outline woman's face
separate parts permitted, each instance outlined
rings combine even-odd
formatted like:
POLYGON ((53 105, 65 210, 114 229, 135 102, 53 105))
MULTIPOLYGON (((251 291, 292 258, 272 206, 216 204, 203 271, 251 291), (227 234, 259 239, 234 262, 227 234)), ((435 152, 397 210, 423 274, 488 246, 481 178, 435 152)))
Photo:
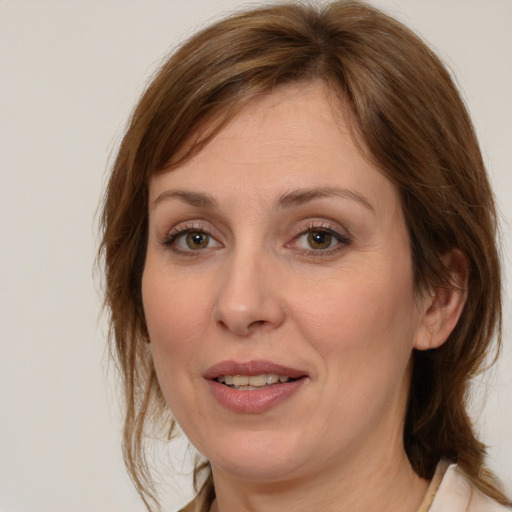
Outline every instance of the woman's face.
POLYGON ((353 141, 335 100, 320 82, 279 87, 273 93, 253 100, 209 145, 180 168, 155 174, 150 181, 149 238, 142 287, 144 308, 157 375, 167 403, 191 442, 209 459, 215 471, 245 479, 270 482, 338 470, 377 457, 403 452, 402 435, 412 349, 422 328, 422 305, 414 298, 412 265, 408 234, 395 187, 361 155, 353 141))

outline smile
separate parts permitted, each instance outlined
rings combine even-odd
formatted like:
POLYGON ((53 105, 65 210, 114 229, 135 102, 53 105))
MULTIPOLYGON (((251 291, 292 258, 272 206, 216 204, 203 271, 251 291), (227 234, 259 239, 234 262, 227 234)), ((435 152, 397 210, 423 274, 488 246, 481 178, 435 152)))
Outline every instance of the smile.
POLYGON ((267 374, 253 375, 226 375, 216 378, 217 382, 224 384, 234 389, 245 390, 257 390, 271 386, 280 383, 284 383, 290 381, 290 377, 272 373, 267 374))
POLYGON ((309 380, 307 372, 300 369, 284 366, 268 361, 257 360, 248 362, 226 361, 214 365, 204 375, 210 391, 216 402, 224 408, 240 414, 257 414, 266 412, 291 399, 303 386, 309 380))

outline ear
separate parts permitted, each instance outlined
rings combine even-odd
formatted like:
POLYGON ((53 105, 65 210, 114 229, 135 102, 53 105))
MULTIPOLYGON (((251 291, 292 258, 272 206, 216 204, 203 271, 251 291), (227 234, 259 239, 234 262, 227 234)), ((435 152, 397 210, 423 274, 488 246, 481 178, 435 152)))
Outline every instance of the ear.
POLYGON ((457 324, 464 307, 467 295, 467 290, 469 266, 466 256, 458 249, 453 249, 442 256, 441 261, 449 271, 450 283, 432 290, 423 297, 420 308, 422 316, 420 325, 416 333, 414 347, 419 350, 426 350, 438 348, 445 342, 457 324))

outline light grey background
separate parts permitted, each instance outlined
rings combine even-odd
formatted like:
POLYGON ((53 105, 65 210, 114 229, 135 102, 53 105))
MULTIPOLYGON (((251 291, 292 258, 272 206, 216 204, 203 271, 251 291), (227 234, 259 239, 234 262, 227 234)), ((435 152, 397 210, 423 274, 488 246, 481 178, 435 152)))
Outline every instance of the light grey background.
MULTIPOLYGON (((0 0, 0 342, 0 509, 4 512, 88 512, 92 511, 139 512, 145 511, 127 477, 120 456, 120 421, 113 367, 107 365, 104 322, 99 319, 100 300, 91 274, 98 242, 95 215, 106 177, 109 156, 114 154, 129 113, 148 79, 168 50, 199 26, 242 3, 236 0, 116 0, 83 2, 79 0, 0 0)), ((372 3, 382 7, 421 33, 436 48, 455 73, 476 124, 503 217, 504 257, 507 274, 512 277, 512 178, 511 167, 512 121, 512 0, 376 0, 372 3)), ((512 364, 511 285, 507 284, 505 308, 505 348, 503 357, 475 401, 474 416, 484 441, 490 445, 490 463, 512 492, 512 364)), ((166 499, 168 511, 187 501, 190 494, 189 478, 168 477, 171 488, 166 499)))

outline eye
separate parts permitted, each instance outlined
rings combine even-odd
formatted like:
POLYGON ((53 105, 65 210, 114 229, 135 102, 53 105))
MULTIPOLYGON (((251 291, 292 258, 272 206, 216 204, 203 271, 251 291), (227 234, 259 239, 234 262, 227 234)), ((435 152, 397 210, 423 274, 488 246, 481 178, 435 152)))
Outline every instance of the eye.
POLYGON ((295 238, 288 246, 296 248, 306 255, 317 255, 330 254, 344 247, 350 243, 350 239, 329 227, 319 226, 310 226, 295 238))
POLYGON ((304 238, 303 243, 305 241, 309 247, 308 248, 319 250, 329 249, 334 243, 335 245, 337 241, 332 234, 326 231, 311 231, 299 237, 299 240, 304 238))
POLYGON ((197 232, 189 231, 183 236, 178 238, 179 241, 184 241, 184 242, 188 249, 195 250, 207 248, 210 242, 210 237, 208 234, 201 232, 197 232))
POLYGON ((165 244, 177 253, 194 252, 217 247, 221 247, 221 244, 214 239, 210 234, 205 231, 197 229, 185 229, 172 234, 166 239, 165 244))

